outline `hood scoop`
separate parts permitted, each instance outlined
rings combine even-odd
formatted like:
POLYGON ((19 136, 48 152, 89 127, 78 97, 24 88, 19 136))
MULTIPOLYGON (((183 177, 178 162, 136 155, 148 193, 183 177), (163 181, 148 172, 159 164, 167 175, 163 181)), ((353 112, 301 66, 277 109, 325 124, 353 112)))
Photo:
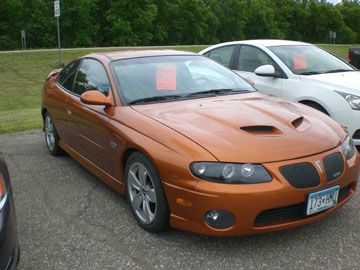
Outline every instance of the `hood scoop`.
POLYGON ((293 127, 297 128, 303 123, 304 117, 301 116, 297 118, 292 121, 291 123, 293 126, 293 127))
POLYGON ((292 127, 293 127, 300 132, 303 132, 310 128, 311 124, 310 126, 309 120, 308 122, 303 116, 300 116, 291 121, 291 123, 292 127))
POLYGON ((254 125, 250 126, 246 126, 240 127, 241 130, 247 133, 254 135, 267 135, 265 136, 274 135, 278 135, 283 133, 282 131, 273 126, 269 125, 254 125))

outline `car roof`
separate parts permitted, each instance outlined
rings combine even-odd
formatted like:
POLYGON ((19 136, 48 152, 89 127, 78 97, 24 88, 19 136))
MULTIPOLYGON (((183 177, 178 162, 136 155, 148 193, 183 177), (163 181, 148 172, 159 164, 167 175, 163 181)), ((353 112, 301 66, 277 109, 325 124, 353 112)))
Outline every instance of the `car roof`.
POLYGON ((268 47, 277 46, 298 45, 311 45, 311 44, 303 42, 297 41, 284 40, 272 39, 258 39, 256 40, 248 40, 236 41, 221 43, 207 48, 200 52, 198 53, 202 54, 207 52, 213 49, 220 47, 232 45, 236 45, 243 44, 268 47))
POLYGON ((85 57, 98 57, 99 55, 104 56, 110 60, 110 61, 123 59, 136 58, 142 57, 163 56, 167 56, 188 55, 198 55, 198 54, 190 52, 174 50, 127 50, 125 51, 119 51, 107 52, 95 53, 84 56, 85 57))
POLYGON ((250 40, 244 41, 244 43, 257 45, 261 45, 266 47, 277 46, 296 45, 311 45, 311 44, 303 42, 298 41, 284 40, 268 39, 264 39, 262 40, 250 40))

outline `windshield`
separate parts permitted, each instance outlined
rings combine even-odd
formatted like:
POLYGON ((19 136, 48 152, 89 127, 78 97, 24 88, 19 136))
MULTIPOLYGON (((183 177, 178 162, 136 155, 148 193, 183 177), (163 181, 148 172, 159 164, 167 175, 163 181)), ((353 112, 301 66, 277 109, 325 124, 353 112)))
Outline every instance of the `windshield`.
POLYGON ((327 73, 343 72, 350 71, 354 71, 354 69, 343 61, 329 53, 317 47, 310 45, 302 45, 298 46, 279 46, 269 47, 270 50, 281 59, 284 63, 294 74, 301 75, 311 75, 327 73))
POLYGON ((234 94, 244 93, 256 91, 252 86, 239 76, 230 70, 215 62, 203 56, 188 56, 180 55, 178 56, 163 56, 136 58, 114 61, 111 66, 115 79, 119 93, 123 103, 130 104, 156 102, 195 98, 207 96, 234 94))

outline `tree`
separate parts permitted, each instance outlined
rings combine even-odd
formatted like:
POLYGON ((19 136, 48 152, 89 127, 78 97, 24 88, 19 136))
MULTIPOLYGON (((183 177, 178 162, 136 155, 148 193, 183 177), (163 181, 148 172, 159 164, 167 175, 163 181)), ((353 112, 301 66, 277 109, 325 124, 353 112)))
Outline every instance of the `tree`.
POLYGON ((47 48, 56 46, 56 24, 53 11, 53 3, 41 0, 27 0, 23 1, 22 10, 22 19, 20 23, 22 29, 26 30, 27 48, 47 48))
MULTIPOLYGON (((64 47, 81 47, 94 46, 93 37, 96 36, 96 32, 98 28, 95 23, 96 23, 95 19, 92 16, 92 11, 94 10, 96 3, 92 0, 61 0, 61 14, 60 21, 61 25, 62 43, 64 47)), ((53 18, 53 10, 51 14, 53 18)), ((53 31, 57 30, 55 27, 53 31)), ((54 18, 51 19, 54 21, 54 18)))
POLYGON ((20 32, 21 28, 20 26, 22 18, 22 4, 20 0, 1 0, 0 3, 0 50, 4 50, 20 48, 20 32))
POLYGON ((263 39, 272 38, 276 39, 281 38, 279 39, 285 38, 285 34, 281 32, 278 26, 278 22, 276 21, 276 17, 275 10, 271 6, 271 1, 265 0, 253 0, 248 8, 248 17, 245 28, 245 32, 246 38, 251 39, 263 39))
POLYGON ((152 28, 152 24, 155 20, 157 13, 157 7, 152 0, 122 0, 120 1, 112 1, 110 5, 110 9, 107 17, 107 21, 110 25, 110 36, 112 45, 127 45, 131 46, 142 45, 146 45, 150 44, 153 38, 152 28))
POLYGON ((216 36, 217 28, 219 24, 218 18, 215 15, 208 4, 201 0, 176 0, 171 2, 169 9, 169 19, 167 27, 168 44, 204 44, 217 41, 216 36))
POLYGON ((345 41, 343 42, 356 43, 360 43, 360 1, 356 0, 351 1, 347 0, 343 0, 342 4, 336 6, 336 7, 340 12, 342 15, 344 22, 345 26, 345 31, 349 31, 353 36, 353 40, 351 41, 345 41))
POLYGON ((217 17, 219 21, 217 36, 220 41, 224 41, 241 40, 245 38, 245 34, 244 31, 247 19, 248 19, 247 12, 247 2, 243 0, 228 0, 222 1, 212 0, 208 1, 210 6, 214 13, 217 17))
MULTIPOLYGON (((194 44, 211 44, 226 41, 259 38, 280 38, 305 41, 315 43, 328 43, 329 30, 337 32, 337 42, 344 43, 360 43, 360 0, 345 0, 335 6, 324 0, 140 0, 61 0, 61 15, 60 20, 62 44, 65 47, 114 46, 159 45, 194 44)), ((56 23, 53 10, 53 0, 0 0, 0 50, 20 49, 20 30, 26 30, 28 48, 56 47, 56 23)))

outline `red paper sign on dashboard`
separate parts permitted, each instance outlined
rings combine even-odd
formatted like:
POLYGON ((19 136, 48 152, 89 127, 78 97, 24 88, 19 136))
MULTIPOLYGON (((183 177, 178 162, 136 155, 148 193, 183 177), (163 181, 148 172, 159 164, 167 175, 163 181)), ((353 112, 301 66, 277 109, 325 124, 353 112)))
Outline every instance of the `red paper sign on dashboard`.
POLYGON ((157 66, 156 79, 156 89, 157 91, 170 90, 176 90, 176 65, 174 64, 160 64, 157 66))
POLYGON ((293 55, 293 59, 294 69, 297 70, 303 70, 308 68, 306 55, 304 54, 295 54, 293 55))

